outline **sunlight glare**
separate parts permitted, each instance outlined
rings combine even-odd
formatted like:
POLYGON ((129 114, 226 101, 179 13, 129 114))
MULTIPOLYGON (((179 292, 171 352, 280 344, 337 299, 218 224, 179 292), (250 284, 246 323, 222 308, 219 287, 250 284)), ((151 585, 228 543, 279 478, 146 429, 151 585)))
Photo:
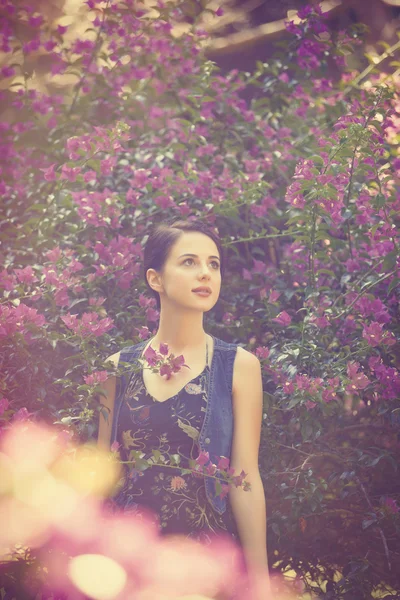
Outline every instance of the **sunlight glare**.
POLYGON ((68 568, 68 575, 76 587, 83 593, 96 600, 110 600, 114 598, 121 592, 125 585, 127 580, 127 574, 123 567, 111 558, 98 554, 85 554, 74 557, 70 560, 68 568))

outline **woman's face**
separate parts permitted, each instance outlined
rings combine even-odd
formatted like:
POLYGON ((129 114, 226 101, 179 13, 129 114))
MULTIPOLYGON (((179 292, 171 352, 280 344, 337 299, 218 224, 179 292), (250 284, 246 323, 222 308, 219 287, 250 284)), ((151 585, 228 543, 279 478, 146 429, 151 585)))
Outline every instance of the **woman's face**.
POLYGON ((183 232, 179 238, 172 247, 161 274, 151 269, 147 270, 149 285, 159 293, 161 303, 165 300, 169 303, 182 305, 206 312, 213 308, 219 297, 221 284, 220 258, 218 249, 214 241, 205 234, 198 232, 183 232), (192 291, 201 286, 208 286, 211 290, 211 294, 207 296, 201 296, 192 291))

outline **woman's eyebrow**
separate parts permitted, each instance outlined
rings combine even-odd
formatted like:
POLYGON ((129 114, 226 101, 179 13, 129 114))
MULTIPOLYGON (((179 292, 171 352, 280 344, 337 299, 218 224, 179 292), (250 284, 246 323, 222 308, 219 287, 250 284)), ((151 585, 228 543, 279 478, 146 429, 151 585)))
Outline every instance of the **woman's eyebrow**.
MULTIPOLYGON (((184 254, 178 257, 179 258, 183 257, 184 256, 190 256, 198 258, 199 257, 195 254, 188 253, 184 254)), ((219 257, 217 256, 212 256, 214 255, 208 257, 211 258, 215 258, 219 260, 219 257)))

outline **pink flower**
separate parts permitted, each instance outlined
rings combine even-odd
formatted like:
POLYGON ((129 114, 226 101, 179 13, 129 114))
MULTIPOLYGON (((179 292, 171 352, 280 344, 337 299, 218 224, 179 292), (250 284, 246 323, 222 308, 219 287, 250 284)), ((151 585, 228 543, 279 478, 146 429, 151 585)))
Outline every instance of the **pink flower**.
POLYGON ((302 31, 297 25, 295 25, 294 21, 285 21, 284 23, 286 30, 290 33, 297 35, 301 35, 302 31))
POLYGON ((298 17, 301 19, 306 19, 313 11, 313 6, 309 5, 305 5, 304 7, 298 9, 298 17))
POLYGON ((109 375, 108 371, 98 371, 86 376, 84 376, 84 380, 86 384, 91 385, 95 385, 102 382, 106 381, 109 375))
POLYGON ((350 379, 350 383, 345 388, 348 393, 353 393, 359 389, 365 389, 371 382, 364 373, 358 372, 359 362, 348 362, 347 369, 347 373, 350 379))
POLYGON ((89 297, 89 305, 94 306, 100 306, 105 302, 105 298, 104 297, 100 297, 96 298, 95 297, 91 297, 90 299, 89 297))
POLYGON ((167 356, 168 354, 168 344, 164 343, 161 343, 159 349, 160 354, 167 356))
POLYGON ((97 313, 83 313, 80 321, 76 315, 67 314, 61 317, 61 319, 69 329, 71 329, 74 333, 84 337, 91 335, 98 337, 102 335, 114 327, 113 319, 107 318, 101 319, 97 313))
POLYGON ((156 366, 158 361, 158 355, 156 351, 150 346, 146 349, 146 350, 143 355, 147 362, 150 366, 156 366))
POLYGON ((54 41, 50 40, 50 41, 45 42, 44 47, 46 51, 51 52, 57 45, 58 44, 54 41))
POLYGON ((0 286, 4 288, 7 291, 13 290, 15 286, 15 277, 13 274, 9 274, 6 269, 3 269, 0 273, 0 286))
POLYGON ((243 268, 242 271, 242 276, 244 280, 252 281, 252 276, 250 272, 247 269, 243 268))
POLYGON ((57 165, 58 164, 54 163, 45 169, 41 168, 40 170, 43 171, 45 180, 48 181, 52 181, 56 180, 57 176, 54 170, 57 165))
POLYGON ((118 452, 118 450, 120 447, 121 446, 119 442, 115 441, 111 444, 111 452, 118 452))
POLYGON ((61 249, 57 246, 45 253, 46 258, 51 262, 55 263, 56 262, 61 258, 62 254, 61 249))
POLYGON ((97 178, 97 174, 96 171, 92 170, 89 170, 85 172, 83 176, 85 182, 87 182, 98 179, 97 178))
POLYGON ((80 173, 82 168, 78 167, 68 167, 65 163, 62 167, 61 172, 61 179, 66 179, 72 182, 75 182, 77 177, 80 173))
POLYGON ((374 321, 368 326, 364 326, 363 330, 362 337, 367 340, 368 344, 373 347, 377 346, 381 344, 392 345, 396 343, 395 339, 392 332, 383 331, 383 327, 379 322, 374 321))
POLYGON ((69 306, 70 302, 70 299, 68 295, 67 290, 65 287, 61 287, 63 288, 57 290, 55 293, 54 298, 56 305, 61 307, 65 306, 69 306))
POLYGON ((285 394, 293 393, 295 389, 294 383, 290 381, 287 381, 283 383, 283 390, 285 394))
POLYGON ((15 70, 14 68, 9 66, 4 66, 0 71, 0 73, 4 78, 11 77, 15 74, 15 70))
POLYGON ((236 487, 241 487, 245 478, 248 475, 242 470, 240 474, 241 475, 235 476, 233 478, 233 482, 236 487))
POLYGON ((217 464, 217 468, 220 470, 225 470, 229 468, 230 462, 229 458, 224 457, 220 457, 217 464))
POLYGON ((16 318, 21 320, 25 323, 29 322, 34 324, 39 327, 40 327, 46 323, 45 317, 43 315, 39 314, 37 309, 34 309, 29 307, 23 303, 20 303, 18 307, 15 308, 15 314, 16 318))
POLYGON ((29 417, 35 413, 30 413, 26 407, 22 407, 24 408, 21 408, 13 415, 12 420, 13 422, 17 421, 20 422, 29 420, 29 417))
POLYGON ((195 459, 197 464, 200 466, 203 466, 208 463, 210 459, 209 457, 209 453, 207 452, 201 451, 196 459, 195 459))
POLYGON ((281 325, 282 325, 286 326, 290 324, 292 320, 290 316, 286 311, 282 311, 277 317, 272 319, 272 321, 274 321, 281 325))
POLYGON ((267 347, 263 346, 258 346, 260 347, 257 347, 255 352, 256 356, 260 359, 265 359, 269 357, 270 351, 267 347))
POLYGON ((400 508, 397 504, 395 499, 385 496, 386 497, 381 497, 380 502, 382 506, 386 508, 388 512, 392 514, 396 514, 400 512, 400 508))
POLYGON ((216 473, 217 469, 216 465, 210 462, 211 463, 206 466, 205 467, 205 473, 209 475, 213 475, 216 473))
POLYGON ((234 316, 232 313, 228 312, 225 312, 222 318, 224 324, 229 325, 233 322, 234 318, 234 316))
POLYGON ((29 284, 33 283, 38 280, 36 276, 34 274, 33 270, 31 266, 28 266, 22 269, 14 269, 14 272, 19 282, 25 284, 29 284))
POLYGON ((43 16, 41 15, 37 15, 39 16, 31 16, 29 19, 29 25, 33 27, 39 27, 43 22, 43 16))
POLYGON ((171 379, 173 370, 171 366, 167 364, 162 364, 159 370, 159 374, 162 376, 166 375, 167 380, 171 379))
POLYGON ((305 403, 305 405, 307 409, 311 409, 314 408, 317 404, 315 402, 308 400, 305 403))
POLYGON ((275 290, 270 290, 269 299, 268 299, 270 303, 272 303, 276 301, 279 297, 281 294, 282 293, 275 290))
POLYGON ((110 157, 106 159, 105 159, 100 162, 100 170, 102 175, 111 175, 113 171, 113 169, 117 161, 117 157, 110 157))
POLYGON ((173 372, 178 372, 184 366, 188 367, 185 364, 185 360, 183 355, 179 355, 178 357, 174 357, 171 362, 172 366, 173 372))
POLYGON ((222 483, 221 486, 221 492, 219 495, 220 498, 222 499, 226 497, 228 495, 229 491, 229 485, 225 483, 222 483))

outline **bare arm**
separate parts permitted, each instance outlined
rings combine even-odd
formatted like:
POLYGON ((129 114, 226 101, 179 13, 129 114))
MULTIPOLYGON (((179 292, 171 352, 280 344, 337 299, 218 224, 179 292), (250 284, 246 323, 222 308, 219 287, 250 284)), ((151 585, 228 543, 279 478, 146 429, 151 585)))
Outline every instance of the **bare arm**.
POLYGON ((267 553, 266 528, 266 508, 264 490, 259 470, 258 459, 261 430, 263 402, 263 396, 261 366, 257 357, 239 347, 237 356, 235 360, 235 372, 233 390, 234 431, 231 456, 231 466, 239 473, 243 470, 247 474, 246 478, 251 485, 251 491, 245 491, 241 488, 230 487, 229 497, 242 545, 249 573, 260 574, 269 579, 267 553))
MULTIPOLYGON (((116 387, 116 376, 111 376, 103 383, 102 387, 107 395, 99 397, 100 403, 106 407, 108 415, 107 421, 101 411, 99 414, 99 425, 97 447, 110 452, 111 438, 111 432, 114 410, 116 387)), ((108 357, 106 360, 112 362, 117 368, 119 363, 120 353, 119 352, 108 357)))

